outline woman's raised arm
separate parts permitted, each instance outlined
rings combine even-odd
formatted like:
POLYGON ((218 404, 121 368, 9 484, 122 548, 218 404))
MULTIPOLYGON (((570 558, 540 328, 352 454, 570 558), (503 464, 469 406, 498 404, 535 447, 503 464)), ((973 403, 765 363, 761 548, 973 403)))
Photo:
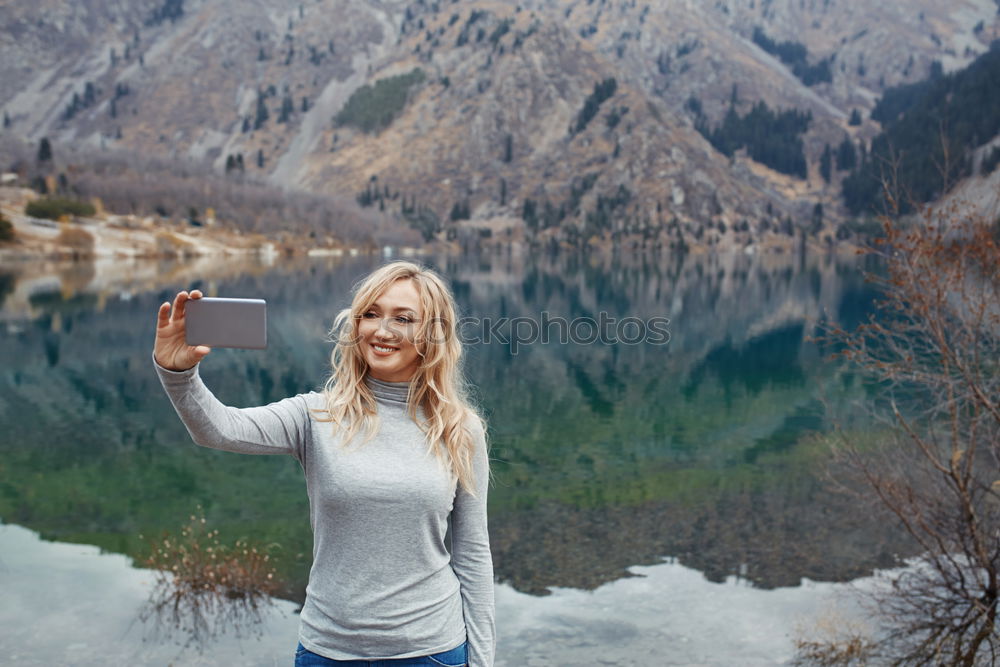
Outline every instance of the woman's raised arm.
POLYGON ((162 304, 158 311, 156 340, 153 359, 159 378, 172 404, 196 444, 215 449, 248 454, 291 454, 303 463, 307 440, 310 436, 310 409, 305 395, 299 395, 260 407, 240 408, 226 406, 215 397, 200 378, 198 364, 211 350, 205 346, 188 346, 185 341, 184 304, 188 298, 201 298, 201 293, 195 289, 191 294, 180 292, 175 299, 172 314, 169 303, 162 304))

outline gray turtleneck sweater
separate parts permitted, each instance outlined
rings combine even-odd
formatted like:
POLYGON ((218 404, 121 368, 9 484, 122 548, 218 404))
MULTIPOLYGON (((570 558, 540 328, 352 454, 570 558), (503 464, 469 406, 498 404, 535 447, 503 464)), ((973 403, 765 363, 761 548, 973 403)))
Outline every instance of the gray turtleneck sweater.
POLYGON ((332 423, 315 421, 312 410, 326 407, 321 393, 300 394, 265 406, 240 409, 223 405, 201 381, 197 367, 181 372, 168 371, 154 362, 162 385, 194 441, 200 446, 248 454, 289 454, 304 468, 314 540, 313 561, 300 621, 299 641, 310 651, 336 660, 405 658, 444 652, 468 641, 470 667, 491 667, 495 651, 493 571, 487 528, 488 461, 484 434, 477 422, 468 422, 476 445, 474 464, 477 496, 465 492, 427 449, 423 432, 406 412, 409 383, 389 383, 366 377, 377 401, 381 429, 372 441, 362 445, 363 435, 345 447, 334 434, 332 423), (449 516, 451 520, 451 554, 445 545, 449 516))

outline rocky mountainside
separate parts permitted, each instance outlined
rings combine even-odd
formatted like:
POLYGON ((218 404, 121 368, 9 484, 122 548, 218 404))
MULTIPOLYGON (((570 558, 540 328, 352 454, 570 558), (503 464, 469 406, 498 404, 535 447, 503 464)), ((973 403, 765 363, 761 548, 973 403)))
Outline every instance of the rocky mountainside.
POLYGON ((218 171, 263 177, 280 186, 354 197, 361 203, 406 218, 430 239, 521 233, 576 243, 627 235, 667 244, 741 243, 811 224, 814 234, 830 233, 842 210, 837 195, 838 172, 828 182, 819 173, 825 146, 870 139, 880 128, 867 116, 885 87, 924 78, 935 61, 947 71, 966 65, 1000 34, 996 0, 888 0, 876 6, 847 0, 742 0, 643 2, 637 0, 415 1, 301 0, 90 0, 74 3, 14 0, 0 7, 0 77, 5 133, 153 155, 210 161, 218 171), (751 146, 722 153, 704 136, 730 117, 747 116, 761 101, 771 110, 798 110, 809 121, 799 140, 807 169, 797 175, 770 168, 751 146))

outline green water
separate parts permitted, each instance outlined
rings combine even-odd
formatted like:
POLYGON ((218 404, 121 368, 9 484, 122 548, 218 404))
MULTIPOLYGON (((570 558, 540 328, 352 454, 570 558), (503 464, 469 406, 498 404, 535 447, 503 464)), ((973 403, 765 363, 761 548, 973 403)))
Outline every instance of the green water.
MULTIPOLYGON (((751 257, 593 260, 562 256, 520 259, 499 255, 427 260, 449 277, 464 316, 479 318, 600 317, 669 318, 669 343, 538 342, 513 349, 499 340, 467 344, 466 372, 489 419, 495 482, 490 494, 490 528, 497 578, 525 592, 544 593, 549 586, 590 588, 627 575, 626 568, 672 557, 717 581, 734 574, 764 588, 796 584, 803 578, 844 581, 890 563, 901 547, 897 537, 825 483, 831 414, 866 399, 863 383, 809 339, 820 321, 836 320, 850 327, 869 311, 873 294, 856 259, 751 257)), ((279 545, 278 562, 287 597, 301 599, 310 563, 311 539, 302 472, 291 458, 241 456, 194 447, 159 386, 150 359, 156 306, 182 287, 200 286, 216 295, 269 300, 269 349, 263 352, 215 350, 203 365, 202 375, 221 400, 236 406, 258 405, 319 387, 326 376, 330 348, 324 338, 337 310, 347 305, 351 285, 381 262, 381 258, 355 257, 281 266, 207 284, 192 276, 157 292, 82 287, 72 292, 44 279, 28 285, 16 270, 0 270, 0 517, 53 539, 86 543, 137 557, 144 547, 139 537, 177 528, 200 505, 225 540, 245 536, 279 545)))

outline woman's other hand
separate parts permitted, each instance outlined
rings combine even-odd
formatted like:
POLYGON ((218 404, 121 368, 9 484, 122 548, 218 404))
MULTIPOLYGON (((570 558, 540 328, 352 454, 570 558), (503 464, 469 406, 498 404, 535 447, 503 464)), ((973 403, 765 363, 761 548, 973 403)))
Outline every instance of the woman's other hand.
POLYGON ((175 297, 172 308, 168 301, 161 304, 158 311, 154 355, 156 362, 164 368, 174 371, 182 371, 192 368, 211 351, 209 347, 203 345, 191 346, 186 343, 185 307, 187 299, 200 299, 203 295, 200 290, 192 290, 191 292, 181 291, 175 297))

